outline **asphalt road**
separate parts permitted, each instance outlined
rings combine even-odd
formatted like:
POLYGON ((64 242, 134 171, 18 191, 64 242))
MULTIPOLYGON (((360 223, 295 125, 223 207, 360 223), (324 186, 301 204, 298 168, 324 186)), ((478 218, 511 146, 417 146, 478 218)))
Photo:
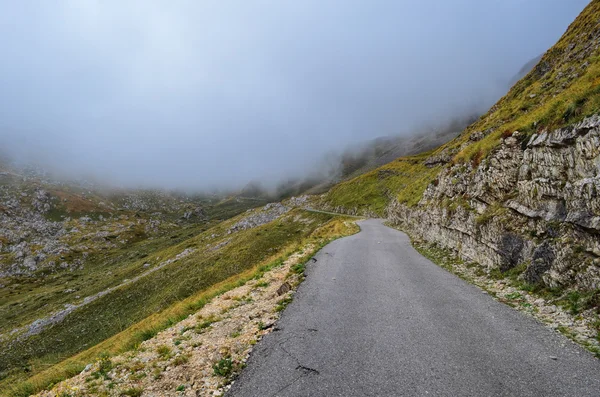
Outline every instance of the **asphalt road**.
POLYGON ((359 234, 335 241, 324 248, 309 267, 307 279, 300 287, 294 300, 283 313, 275 331, 265 337, 256 347, 246 368, 229 391, 228 396, 501 396, 600 396, 600 361, 573 343, 527 316, 496 301, 478 289, 432 263, 412 248, 407 235, 383 225, 379 219, 360 222, 362 230, 359 234))

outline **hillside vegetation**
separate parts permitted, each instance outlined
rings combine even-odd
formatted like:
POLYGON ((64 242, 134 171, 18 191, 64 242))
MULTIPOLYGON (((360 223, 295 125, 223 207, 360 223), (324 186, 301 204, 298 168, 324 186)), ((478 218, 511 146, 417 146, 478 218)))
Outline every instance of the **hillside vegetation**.
POLYGON ((366 210, 381 216, 386 206, 395 198, 410 206, 418 204, 427 185, 434 182, 441 170, 459 164, 479 165, 507 137, 519 130, 518 141, 525 145, 533 134, 573 124, 589 116, 600 113, 600 59, 598 49, 600 34, 600 2, 592 1, 555 45, 545 53, 537 65, 485 114, 467 128, 455 139, 425 155, 402 158, 368 173, 336 186, 323 196, 321 205, 351 212, 366 210), (416 184, 410 183, 414 177, 416 184))
POLYGON ((415 156, 400 158, 377 169, 369 172, 346 182, 341 183, 335 186, 325 195, 326 199, 323 204, 329 210, 354 214, 365 214, 383 216, 384 210, 394 197, 410 205, 416 204, 426 187, 439 170, 439 167, 430 168, 424 165, 424 160, 431 154, 428 152, 415 156))
MULTIPOLYGON (((160 243, 139 251, 140 246, 132 245, 126 248, 127 252, 136 253, 128 266, 121 265, 115 276, 122 282, 117 287, 69 313, 62 319, 32 334, 26 329, 1 342, 0 365, 4 375, 0 385, 7 387, 62 361, 123 331, 141 321, 169 308, 234 276, 239 275, 261 264, 268 264, 296 247, 332 219, 331 215, 295 210, 290 211, 283 206, 275 207, 276 213, 269 215, 269 209, 256 211, 235 217, 203 232, 188 230, 188 237, 177 243, 160 243), (146 269, 140 277, 132 278, 136 273, 132 269, 146 269)), ((129 340, 130 347, 151 336, 154 331, 143 330, 135 333, 129 340)), ((78 283, 93 276, 84 271, 73 275, 73 281, 78 283)), ((102 270, 111 275, 111 267, 100 266, 102 270)), ((104 284, 98 283, 89 293, 98 290, 104 284)), ((80 297, 89 296, 87 290, 82 289, 80 297)), ((191 309, 197 308, 192 304, 191 309)))
MULTIPOLYGON (((210 243, 223 238, 221 229, 214 229, 221 221, 265 203, 261 200, 211 195, 195 195, 157 190, 110 189, 82 181, 67 181, 56 179, 35 168, 18 167, 3 158, 0 162, 0 320, 0 386, 9 386, 109 337, 151 314, 170 306, 174 302, 238 273, 269 256, 296 237, 303 224, 294 229, 278 228, 274 238, 264 237, 274 245, 257 245, 263 252, 240 253, 226 250, 223 256, 218 248, 210 249, 210 243), (199 258, 196 252, 203 250, 211 254, 199 258), (242 265, 230 264, 234 260, 244 261, 242 265), (201 235, 205 240, 190 240, 201 235), (280 239, 283 232, 291 235, 280 239)), ((239 239, 248 232, 231 235, 230 240, 239 244, 238 248, 249 246, 251 238, 239 239)))

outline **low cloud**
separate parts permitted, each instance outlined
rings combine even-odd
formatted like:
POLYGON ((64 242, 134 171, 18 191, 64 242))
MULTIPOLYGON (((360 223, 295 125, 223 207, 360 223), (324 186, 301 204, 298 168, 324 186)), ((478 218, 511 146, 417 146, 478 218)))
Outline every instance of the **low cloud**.
POLYGON ((35 161, 68 175, 92 174, 118 184, 197 189, 213 187, 234 188, 256 179, 270 184, 311 170, 327 153, 380 136, 406 134, 485 110, 507 91, 510 79, 529 60, 551 46, 586 4, 586 0, 476 1, 343 1, 153 2, 143 1, 109 2, 72 0, 54 3, 7 2, 0 6, 0 39, 4 57, 0 67, 0 145, 10 155, 24 161, 35 161))

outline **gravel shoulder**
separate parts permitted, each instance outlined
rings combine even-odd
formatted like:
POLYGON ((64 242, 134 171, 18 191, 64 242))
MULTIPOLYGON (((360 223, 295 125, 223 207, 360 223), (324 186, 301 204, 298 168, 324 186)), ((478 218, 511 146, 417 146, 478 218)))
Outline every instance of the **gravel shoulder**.
POLYGON ((92 363, 80 374, 59 384, 51 390, 40 393, 39 397, 78 396, 143 396, 147 397, 172 396, 220 396, 229 388, 230 380, 243 368, 253 346, 266 334, 272 331, 281 310, 289 302, 301 276, 289 270, 315 247, 310 245, 292 255, 281 265, 265 273, 261 278, 252 280, 215 298, 195 314, 141 344, 136 350, 92 363))
POLYGON ((246 368, 229 392, 228 396, 308 396, 325 395, 354 396, 376 395, 547 396, 596 396, 600 387, 600 362, 584 349, 532 318, 516 311, 426 259, 411 246, 408 235, 383 225, 381 219, 360 222, 361 233, 330 243, 316 256, 317 262, 309 265, 307 278, 277 324, 279 331, 267 335, 254 350, 246 368))

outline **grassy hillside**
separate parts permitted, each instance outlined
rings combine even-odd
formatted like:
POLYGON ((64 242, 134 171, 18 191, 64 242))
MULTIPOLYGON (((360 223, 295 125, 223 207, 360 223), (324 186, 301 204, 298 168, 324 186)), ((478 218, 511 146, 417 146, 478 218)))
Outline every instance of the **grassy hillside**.
POLYGON ((471 115, 464 117, 458 117, 441 126, 425 131, 416 131, 412 136, 391 136, 381 137, 349 147, 340 154, 327 154, 317 173, 308 176, 303 179, 292 179, 278 185, 276 190, 274 199, 280 199, 307 194, 322 194, 338 183, 349 180, 355 177, 366 173, 391 162, 400 156, 409 156, 431 150, 453 139, 468 125, 478 117, 471 115))
POLYGON ((469 139, 471 132, 482 131, 487 134, 484 139, 461 150, 455 157, 455 161, 476 161, 489 153, 499 142, 502 137, 515 131, 521 132, 523 142, 534 133, 559 128, 582 120, 586 117, 600 112, 600 60, 597 42, 600 37, 600 26, 598 22, 600 15, 600 1, 593 0, 571 25, 555 46, 548 50, 531 72, 516 84, 490 111, 469 127, 451 147, 458 147, 469 139))
POLYGON ((526 142, 534 133, 557 128, 579 121, 586 117, 600 112, 600 53, 598 47, 600 36, 600 1, 593 0, 571 25, 555 46, 546 52, 537 65, 482 117, 464 130, 457 138, 427 154, 403 158, 334 187, 322 199, 323 204, 330 207, 343 207, 347 209, 367 209, 380 215, 387 204, 395 197, 410 206, 418 203, 426 186, 434 182, 443 165, 466 164, 478 165, 490 152, 500 144, 502 138, 518 130, 520 142, 526 142), (448 159, 428 168, 425 161, 436 156, 448 159))
MULTIPOLYGON (((135 245, 130 247, 131 252, 145 257, 132 261, 131 268, 139 268, 148 262, 154 263, 174 258, 186 251, 195 250, 191 253, 134 282, 118 288, 70 314, 62 321, 22 341, 3 341, 0 350, 0 366, 3 376, 0 386, 7 387, 58 363, 63 360, 103 341, 145 319, 226 280, 283 255, 332 219, 331 215, 295 210, 268 224, 228 234, 228 229, 245 216, 239 216, 203 232, 166 247, 158 243, 153 252, 137 253, 135 245)), ((131 277, 127 272, 119 272, 118 277, 131 277)))
POLYGON ((189 226, 152 239, 145 239, 122 247, 93 252, 87 256, 84 267, 69 271, 49 272, 45 269, 40 270, 31 277, 8 277, 1 279, 6 288, 0 289, 0 316, 3 320, 0 324, 0 335, 62 308, 66 304, 72 303, 77 300, 76 296, 87 297, 116 285, 125 279, 130 279, 141 274, 147 270, 143 264, 155 262, 150 256, 154 253, 160 252, 189 238, 204 230, 204 226, 189 226))
POLYGON ((180 301, 160 312, 155 313, 112 337, 31 377, 25 382, 0 388, 0 393, 6 392, 9 397, 25 396, 48 387, 62 380, 80 373, 87 364, 100 360, 109 361, 108 357, 117 355, 130 350, 142 351, 141 342, 152 338, 159 332, 196 313, 215 297, 242 285, 251 280, 262 280, 265 273, 281 265, 289 258, 294 258, 295 265, 290 270, 295 274, 301 274, 304 270, 305 263, 323 246, 334 239, 358 232, 359 228, 354 221, 337 215, 316 229, 308 236, 292 244, 282 251, 277 253, 266 260, 209 288, 180 301))
POLYGON ((123 280, 137 277, 159 262, 152 254, 174 246, 216 225, 220 220, 229 218, 261 203, 245 200, 224 200, 213 203, 210 198, 186 196, 167 192, 147 190, 107 190, 86 188, 76 183, 57 182, 17 172, 4 166, 0 179, 0 337, 14 330, 106 289, 120 284, 123 280))
POLYGON ((326 204, 336 210, 340 207, 353 210, 357 213, 368 211, 383 216, 384 209, 395 194, 401 201, 411 205, 416 204, 432 177, 437 174, 439 167, 429 168, 422 162, 431 154, 428 152, 415 156, 400 158, 375 170, 335 186, 326 194, 326 204))

